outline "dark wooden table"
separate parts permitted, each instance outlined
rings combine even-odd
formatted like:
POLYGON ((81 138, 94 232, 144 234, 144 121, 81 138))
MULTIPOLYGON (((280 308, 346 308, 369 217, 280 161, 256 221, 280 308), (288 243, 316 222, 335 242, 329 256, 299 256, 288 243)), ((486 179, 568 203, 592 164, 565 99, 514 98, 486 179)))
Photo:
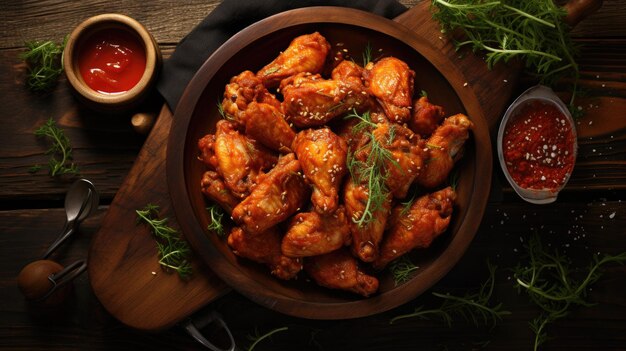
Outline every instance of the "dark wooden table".
MULTIPOLYGON (((40 257, 62 228, 64 220, 63 200, 72 179, 49 177, 44 170, 31 175, 29 167, 47 162, 47 144, 32 135, 35 129, 51 116, 65 130, 74 148, 74 159, 80 166, 82 175, 95 183, 101 194, 101 205, 97 213, 82 224, 79 233, 53 257, 64 265, 86 256, 91 238, 97 231, 111 201, 137 156, 145 137, 134 132, 129 123, 131 112, 114 116, 104 116, 84 108, 74 99, 64 78, 49 95, 33 94, 24 87, 25 66, 17 56, 24 50, 24 40, 60 39, 87 17, 106 12, 125 13, 139 20, 152 32, 168 58, 177 42, 220 1, 127 0, 107 2, 88 0, 78 2, 11 0, 0 4, 0 99, 3 114, 0 123, 0 348, 14 350, 59 349, 109 350, 126 349, 203 349, 179 328, 155 334, 136 331, 124 326, 107 313, 93 294, 86 273, 77 279, 73 296, 62 308, 49 312, 30 308, 17 289, 16 276, 23 266, 40 257)), ((256 350, 411 350, 415 349, 452 350, 488 349, 527 350, 532 347, 532 334, 527 323, 539 313, 524 295, 517 295, 508 269, 520 261, 524 243, 534 231, 560 247, 575 260, 587 261, 590 254, 598 252, 616 254, 626 250, 626 104, 626 0, 606 1, 601 10, 582 22, 573 32, 580 49, 581 84, 586 94, 578 103, 587 113, 578 123, 579 153, 575 172, 557 203, 537 207, 521 201, 507 185, 499 169, 495 166, 493 193, 475 240, 462 260, 432 291, 458 293, 478 285, 486 279, 485 257, 500 266, 494 298, 512 312, 495 329, 477 328, 460 320, 450 328, 437 321, 409 320, 390 325, 390 319, 422 305, 433 306, 439 302, 428 293, 405 305, 385 313, 367 318, 343 321, 312 321, 285 316, 259 306, 233 292, 211 304, 224 316, 241 347, 249 345, 248 336, 287 326, 287 330, 258 345, 256 350)), ((549 333, 554 339, 545 344, 545 350, 626 350, 626 266, 609 267, 589 293, 589 300, 598 303, 593 307, 574 309, 570 316, 549 327, 549 333)), ((155 97, 137 110, 157 112, 162 103, 155 97)), ((519 88, 532 84, 528 77, 519 88)), ((566 85, 556 88, 565 94, 566 85)), ((417 2, 404 0, 409 7, 417 2)))

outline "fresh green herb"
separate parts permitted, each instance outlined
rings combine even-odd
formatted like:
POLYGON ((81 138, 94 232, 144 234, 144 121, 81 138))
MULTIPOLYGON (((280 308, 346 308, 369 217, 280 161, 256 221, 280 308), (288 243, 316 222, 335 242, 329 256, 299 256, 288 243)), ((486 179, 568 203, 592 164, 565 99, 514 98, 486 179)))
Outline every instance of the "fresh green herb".
POLYGON ((281 67, 280 66, 276 66, 276 67, 271 68, 264 72, 264 76, 266 76, 270 75, 279 71, 281 67))
POLYGON ((407 281, 411 278, 412 274, 415 270, 419 269, 419 267, 415 265, 407 255, 403 255, 389 264, 389 269, 394 279, 395 287, 407 281))
POLYGON ((268 338, 277 333, 280 332, 288 330, 288 327, 283 327, 272 330, 264 335, 259 335, 257 330, 256 336, 249 338, 254 342, 248 347, 247 351, 253 351, 257 344, 264 340, 264 339, 268 338))
POLYGON ((448 178, 450 186, 452 189, 452 190, 456 191, 460 177, 460 173, 458 168, 454 168, 450 173, 448 178))
POLYGON ((20 58, 26 61, 29 65, 27 85, 32 91, 39 92, 45 92, 50 90, 55 86, 58 76, 63 72, 62 61, 62 55, 67 39, 67 35, 61 44, 57 44, 52 41, 34 41, 26 43, 27 51, 21 54, 20 58))
POLYGON ((507 61, 514 57, 519 57, 523 59, 529 71, 539 76, 543 84, 550 85, 566 74, 573 76, 575 82, 570 105, 573 105, 576 94, 576 83, 579 77, 579 68, 574 59, 576 48, 562 20, 566 13, 552 1, 538 0, 518 0, 484 1, 479 2, 468 0, 432 0, 431 8, 436 8, 432 15, 442 24, 442 31, 452 33, 460 30, 467 40, 455 42, 458 48, 468 45, 475 50, 486 50, 486 62, 490 68, 499 61, 507 61))
POLYGON ((373 61, 372 56, 372 48, 370 42, 368 42, 362 54, 363 67, 368 66, 366 65, 373 61))
POLYGON ((173 270, 177 272, 181 278, 186 279, 190 277, 192 273, 192 267, 189 258, 191 251, 188 244, 180 235, 177 230, 167 225, 168 218, 159 219, 159 206, 152 204, 148 204, 143 210, 136 210, 138 217, 138 222, 143 222, 149 225, 156 239, 159 256, 159 263, 166 270, 173 270))
POLYGON ((28 171, 30 173, 34 173, 32 174, 36 173, 43 168, 41 165, 34 165, 30 167, 28 171))
POLYGON ((433 292, 433 295, 444 300, 442 304, 437 308, 433 309, 426 309, 422 306, 417 307, 413 313, 404 315, 397 316, 390 321, 391 324, 399 320, 409 318, 416 318, 428 320, 434 317, 444 321, 450 328, 454 317, 460 316, 467 321, 471 321, 475 326, 486 325, 490 325, 494 327, 500 322, 503 316, 511 314, 510 312, 502 309, 502 303, 491 307, 490 302, 495 284, 495 272, 498 267, 491 265, 488 261, 489 278, 480 287, 475 293, 468 292, 462 296, 457 296, 449 294, 442 294, 433 292))
MULTIPOLYGON (((364 130, 369 140, 363 147, 355 152, 349 151, 347 159, 347 166, 352 178, 353 182, 366 185, 368 190, 368 198, 365 208, 358 218, 352 218, 352 221, 360 226, 364 226, 368 224, 376 218, 374 214, 383 207, 389 196, 390 192, 386 185, 386 168, 388 163, 399 166, 392 156, 391 152, 383 146, 379 140, 372 134, 372 129, 377 128, 377 124, 372 122, 369 111, 360 115, 355 110, 344 118, 356 118, 360 120, 353 128, 353 132, 357 133, 364 130), (354 155, 367 150, 367 157, 365 161, 357 160, 354 155)), ((391 126, 389 136, 387 143, 391 143, 392 132, 393 126, 391 126)))
POLYGON ((235 119, 234 116, 233 116, 229 114, 224 110, 222 102, 218 100, 217 104, 218 112, 224 120, 225 119, 229 121, 233 121, 235 119))
POLYGON ((608 255, 599 256, 594 255, 587 271, 582 274, 584 278, 580 280, 575 278, 576 271, 570 267, 571 263, 568 258, 562 255, 556 250, 552 252, 546 252, 537 233, 535 233, 530 239, 527 245, 528 262, 523 265, 518 265, 514 270, 515 283, 518 291, 525 291, 533 302, 542 310, 542 314, 530 323, 531 330, 535 333, 534 346, 534 351, 547 340, 546 327, 551 323, 566 316, 573 306, 588 306, 592 305, 586 298, 588 287, 601 277, 600 269, 605 265, 611 263, 617 263, 622 264, 626 262, 626 251, 616 256, 608 255))
POLYGON ((218 236, 223 237, 225 236, 225 231, 223 226, 222 221, 224 214, 223 210, 218 204, 214 204, 206 208, 210 215, 211 221, 207 227, 207 229, 215 232, 218 236))
POLYGON ((50 154, 49 167, 49 172, 51 176, 54 176, 66 174, 79 174, 78 166, 73 163, 66 165, 72 158, 72 150, 69 139, 65 135, 62 129, 57 126, 54 120, 51 117, 46 123, 33 132, 38 137, 46 137, 52 140, 52 145, 46 152, 46 154, 50 154), (60 160, 56 158, 59 156, 60 160))

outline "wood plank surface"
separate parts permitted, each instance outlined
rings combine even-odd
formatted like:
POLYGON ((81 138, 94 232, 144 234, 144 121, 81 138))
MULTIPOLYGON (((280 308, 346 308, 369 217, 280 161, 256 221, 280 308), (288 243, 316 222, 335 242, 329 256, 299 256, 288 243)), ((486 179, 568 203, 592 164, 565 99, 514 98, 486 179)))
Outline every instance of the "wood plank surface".
MULTIPOLYGON (((92 15, 107 12, 125 13, 144 23, 156 38, 167 58, 177 42, 217 5, 220 1, 126 0, 116 1, 9 0, 0 2, 0 105, 3 113, 0 119, 0 319, 0 350, 106 350, 137 349, 204 350, 178 327, 156 334, 137 331, 124 326, 105 310, 92 291, 87 273, 76 279, 73 298, 60 308, 50 312, 31 308, 17 291, 15 278, 22 267, 40 256, 59 233, 64 222, 63 199, 72 179, 52 179, 43 170, 33 176, 27 171, 33 164, 45 164, 47 144, 34 138, 33 131, 52 116, 66 132, 74 147, 74 155, 85 176, 94 182, 103 195, 100 210, 81 225, 78 234, 52 257, 64 265, 86 256, 92 238, 99 228, 112 200, 132 166, 146 137, 135 133, 127 120, 134 111, 119 116, 104 116, 79 107, 62 77, 53 93, 43 96, 30 93, 24 87, 24 66, 17 56, 24 48, 24 41, 35 39, 60 39, 82 20, 92 15)), ((493 195, 476 238, 460 263, 432 291, 459 293, 485 280, 484 258, 488 257, 506 269, 520 260, 522 244, 534 230, 576 259, 585 261, 591 252, 616 253, 626 250, 626 117, 626 0, 606 1, 599 11, 578 25, 573 34, 582 47, 578 61, 581 68, 581 83, 587 95, 578 102, 587 112, 577 126, 580 148, 575 171, 563 195, 554 205, 531 206, 518 199, 504 181, 499 168, 495 164, 493 195)), ((494 300, 503 302, 512 313, 494 330, 473 327, 460 322, 451 329, 437 322, 412 320, 389 325, 391 317, 412 311, 417 305, 436 306, 437 300, 427 294, 401 307, 377 316, 346 321, 311 321, 285 316, 257 305, 235 293, 228 294, 210 305, 225 317, 242 349, 249 345, 247 336, 286 326, 290 328, 259 344, 254 350, 413 350, 417 349, 436 350, 530 350, 532 334, 527 324, 538 312, 528 301, 513 290, 509 272, 503 268, 498 275, 494 300)), ((554 338, 545 345, 544 350, 626 350, 626 268, 609 267, 590 292, 589 300, 599 303, 593 307, 575 309, 570 316, 550 327, 549 332, 554 338)), ((163 103, 155 97, 139 109, 157 112, 163 103)), ((522 77, 516 93, 535 83, 528 77, 522 77)), ((562 83, 556 90, 566 98, 568 87, 562 83)), ((412 6, 420 1, 402 0, 403 5, 412 6)))

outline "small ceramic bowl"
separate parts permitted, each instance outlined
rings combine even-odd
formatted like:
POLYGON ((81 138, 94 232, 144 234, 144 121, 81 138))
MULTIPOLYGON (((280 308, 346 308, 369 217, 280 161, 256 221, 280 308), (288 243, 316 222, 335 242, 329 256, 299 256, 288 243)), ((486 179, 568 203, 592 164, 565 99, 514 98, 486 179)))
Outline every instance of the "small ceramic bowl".
POLYGON ((572 172, 569 172, 560 186, 555 189, 534 189, 524 188, 518 185, 511 175, 505 163, 503 149, 503 140, 505 131, 509 121, 517 115, 518 111, 532 101, 538 101, 555 106, 566 117, 565 120, 570 124, 573 135, 573 158, 575 163, 578 148, 576 136, 576 129, 574 121, 567 107, 557 95, 549 87, 538 85, 528 89, 517 98, 509 107, 505 113, 500 125, 497 137, 497 150, 499 162, 506 178, 516 193, 525 201, 535 204, 546 204, 554 202, 557 198, 558 194, 566 185, 572 172))
POLYGON ((89 18, 76 27, 69 37, 63 53, 63 65, 68 80, 81 100, 94 109, 106 111, 117 111, 127 109, 135 106, 148 95, 156 80, 160 67, 162 59, 161 53, 157 43, 147 29, 137 21, 127 16, 119 14, 103 14, 89 18), (144 49, 146 62, 144 71, 137 83, 126 91, 115 93, 105 93, 97 91, 88 86, 81 74, 79 65, 81 49, 93 35, 101 34, 111 30, 124 31, 144 49))

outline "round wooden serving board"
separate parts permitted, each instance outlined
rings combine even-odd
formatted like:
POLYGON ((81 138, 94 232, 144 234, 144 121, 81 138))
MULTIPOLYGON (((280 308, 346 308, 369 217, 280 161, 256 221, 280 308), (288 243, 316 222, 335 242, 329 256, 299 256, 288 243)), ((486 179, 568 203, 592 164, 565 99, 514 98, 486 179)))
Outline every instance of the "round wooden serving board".
MULTIPOLYGON (((188 281, 181 280, 177 275, 164 273, 159 266, 155 242, 146 226, 136 224, 135 210, 142 208, 150 202, 161 206, 161 216, 170 218, 170 226, 178 228, 173 215, 165 174, 166 145, 172 119, 172 113, 164 106, 133 167, 116 196, 103 222, 101 230, 94 236, 89 256, 89 275, 94 292, 105 308, 122 322, 132 327, 145 330, 161 330, 175 324, 228 291, 228 287, 204 265, 196 262, 194 277, 188 281)), ((459 95, 473 95, 479 106, 472 107, 479 110, 492 131, 510 98, 519 76, 519 66, 498 65, 490 71, 483 60, 470 52, 462 53, 456 52, 451 42, 441 34, 439 24, 432 19, 428 1, 423 1, 394 20, 405 26, 417 36, 429 43, 429 53, 423 55, 436 66, 455 71, 454 80, 448 79, 459 95)))

